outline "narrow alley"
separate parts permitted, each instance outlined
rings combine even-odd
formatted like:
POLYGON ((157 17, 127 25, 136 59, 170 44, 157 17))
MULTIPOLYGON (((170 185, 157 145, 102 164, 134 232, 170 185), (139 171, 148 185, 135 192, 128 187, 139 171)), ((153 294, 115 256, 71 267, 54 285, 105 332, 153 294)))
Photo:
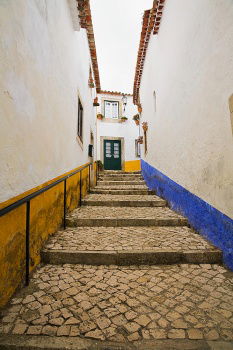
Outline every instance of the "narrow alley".
POLYGON ((233 350, 233 84, 233 0, 0 0, 0 350, 233 350))

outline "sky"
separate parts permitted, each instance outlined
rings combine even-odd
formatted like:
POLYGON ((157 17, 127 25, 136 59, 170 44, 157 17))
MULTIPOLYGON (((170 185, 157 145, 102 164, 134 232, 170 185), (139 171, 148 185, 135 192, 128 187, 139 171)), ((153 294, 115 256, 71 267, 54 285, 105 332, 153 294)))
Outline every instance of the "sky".
POLYGON ((142 17, 145 10, 152 8, 153 0, 90 0, 95 38, 101 85, 102 90, 118 91, 128 93, 133 93, 133 86, 137 56, 142 26, 142 17))

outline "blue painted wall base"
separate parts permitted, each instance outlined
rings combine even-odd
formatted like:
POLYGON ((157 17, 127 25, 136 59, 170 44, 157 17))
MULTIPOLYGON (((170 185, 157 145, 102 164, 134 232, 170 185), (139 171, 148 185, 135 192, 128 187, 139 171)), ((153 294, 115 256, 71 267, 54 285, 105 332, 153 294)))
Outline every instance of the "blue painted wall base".
POLYGON ((172 209, 186 217, 193 228, 216 246, 222 250, 224 263, 233 271, 233 220, 219 211, 203 200, 190 192, 144 161, 141 160, 142 175, 149 189, 155 191, 157 195, 167 200, 171 208, 172 209))

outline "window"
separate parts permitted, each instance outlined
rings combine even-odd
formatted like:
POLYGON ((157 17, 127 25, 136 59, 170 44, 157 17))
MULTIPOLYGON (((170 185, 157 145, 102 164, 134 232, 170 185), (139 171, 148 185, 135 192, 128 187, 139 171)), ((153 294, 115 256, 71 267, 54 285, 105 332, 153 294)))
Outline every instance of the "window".
POLYGON ((146 156, 147 152, 147 130, 142 131, 144 132, 144 153, 146 156))
POLYGON ((230 113, 231 122, 232 130, 232 135, 233 133, 233 94, 232 94, 229 99, 229 103, 230 113))
POLYGON ((156 93, 154 90, 153 94, 154 106, 154 110, 156 113, 156 93))
POLYGON ((81 140, 82 142, 83 134, 83 107, 81 103, 80 99, 78 99, 78 119, 77 134, 81 140))
POLYGON ((118 119, 119 115, 119 102, 115 101, 104 101, 104 112, 105 118, 107 118, 118 119))
POLYGON ((136 139, 135 142, 135 155, 136 157, 140 157, 140 144, 138 139, 136 139))

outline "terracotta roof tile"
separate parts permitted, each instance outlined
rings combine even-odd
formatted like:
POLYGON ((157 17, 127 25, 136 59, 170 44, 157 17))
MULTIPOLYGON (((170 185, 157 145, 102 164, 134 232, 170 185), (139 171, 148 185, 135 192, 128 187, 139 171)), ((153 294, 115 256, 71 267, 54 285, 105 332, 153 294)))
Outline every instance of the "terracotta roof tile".
POLYGON ((137 61, 135 72, 134 86, 133 95, 133 102, 138 105, 140 104, 139 97, 139 91, 141 82, 141 78, 143 70, 149 40, 153 30, 153 34, 158 34, 162 15, 165 2, 165 0, 154 0, 152 9, 145 11, 143 17, 142 27, 140 40, 138 52, 137 61))
POLYGON ((87 32, 88 41, 92 63, 95 82, 97 93, 99 93, 101 89, 100 83, 100 79, 98 66, 97 55, 96 50, 94 33, 93 28, 91 12, 89 0, 76 0, 77 2, 77 7, 78 9, 81 28, 85 28, 87 32))
POLYGON ((102 90, 98 93, 103 94, 117 95, 121 95, 132 96, 132 94, 119 92, 113 91, 102 90))

